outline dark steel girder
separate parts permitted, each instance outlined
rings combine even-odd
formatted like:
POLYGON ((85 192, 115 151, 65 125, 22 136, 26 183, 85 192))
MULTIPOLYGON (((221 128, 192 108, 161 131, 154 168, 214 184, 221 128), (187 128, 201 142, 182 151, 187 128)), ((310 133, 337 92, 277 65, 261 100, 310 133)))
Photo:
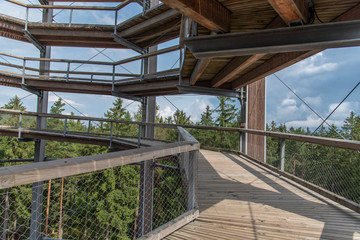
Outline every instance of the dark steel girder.
POLYGON ((240 97, 240 93, 236 91, 232 90, 219 89, 215 88, 200 87, 194 86, 190 86, 178 85, 175 87, 177 87, 180 93, 190 93, 204 95, 221 96, 234 98, 238 98, 240 97))
POLYGON ((304 51, 331 48, 358 46, 360 45, 360 20, 331 23, 284 28, 255 31, 253 32, 224 34, 199 37, 194 37, 184 40, 185 46, 189 48, 196 58, 222 57, 231 56, 239 56, 259 54, 275 53, 299 51, 304 51))

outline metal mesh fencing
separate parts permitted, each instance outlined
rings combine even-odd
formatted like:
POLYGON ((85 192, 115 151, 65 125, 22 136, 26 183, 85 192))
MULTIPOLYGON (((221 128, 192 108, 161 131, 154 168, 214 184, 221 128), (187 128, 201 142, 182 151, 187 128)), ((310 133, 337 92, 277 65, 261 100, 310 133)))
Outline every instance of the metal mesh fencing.
POLYGON ((141 191, 141 164, 123 166, 79 175, 46 181, 39 185, 40 194, 35 198, 33 184, 29 184, 0 190, 0 224, 0 239, 6 240, 17 239, 28 239, 36 232, 34 226, 41 226, 40 236, 44 239, 134 239, 166 223, 184 213, 187 209, 187 201, 188 185, 180 166, 181 162, 179 156, 171 156, 147 161, 153 171, 153 185, 147 189, 148 193, 142 196, 141 191), (144 215, 144 220, 141 220, 140 207, 149 203, 151 212, 144 215), (142 234, 141 227, 141 222, 150 223, 150 227, 142 234), (33 209, 37 205, 39 212, 39 216, 35 217, 33 209), (40 218, 40 224, 32 225, 40 218))
MULTIPOLYGON (((307 181, 352 201, 356 203, 360 203, 360 153, 356 151, 318 145, 287 140, 285 142, 284 171, 285 171, 307 181)), ((267 153, 267 163, 280 169, 281 165, 281 153, 280 148, 281 144, 281 140, 268 138, 268 143, 272 144, 272 148, 268 144, 268 149, 272 149, 272 152, 268 150, 267 153)))

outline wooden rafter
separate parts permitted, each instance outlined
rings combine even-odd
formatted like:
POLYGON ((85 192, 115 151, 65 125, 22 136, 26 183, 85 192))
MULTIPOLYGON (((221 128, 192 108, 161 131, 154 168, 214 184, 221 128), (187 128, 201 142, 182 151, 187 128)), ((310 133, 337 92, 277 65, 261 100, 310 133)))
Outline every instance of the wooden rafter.
POLYGON ((204 72, 211 61, 213 59, 209 58, 206 58, 198 60, 192 73, 190 79, 190 85, 195 85, 195 84, 199 79, 200 77, 204 72))
POLYGON ((322 50, 314 52, 314 51, 293 52, 287 53, 281 53, 276 55, 263 64, 249 72, 244 75, 232 83, 232 88, 237 89, 254 82, 271 74, 302 60, 315 54, 322 50))
POLYGON ((283 20, 287 23, 298 20, 302 20, 304 24, 305 23, 308 23, 309 17, 310 16, 309 7, 306 0, 267 0, 276 11, 283 20))
POLYGON ((220 86, 234 77, 239 73, 245 69, 264 56, 266 54, 256 54, 252 56, 242 56, 233 58, 230 62, 230 63, 225 66, 214 78, 211 82, 211 86, 214 87, 218 87, 220 86))
MULTIPOLYGON (((229 63, 215 76, 211 82, 211 86, 214 87, 218 87, 220 86, 224 83, 228 82, 233 78, 239 73, 260 59, 265 55, 263 54, 255 54, 257 55, 249 56, 244 56, 236 57, 229 63)), ((278 16, 266 27, 266 29, 270 29, 274 28, 285 27, 286 25, 282 19, 278 16)))
POLYGON ((177 10, 186 16, 192 19, 207 28, 214 31, 220 30, 228 33, 230 26, 230 21, 231 13, 229 10, 216 0, 205 0, 207 1, 201 0, 163 0, 162 2, 177 10))
MULTIPOLYGON (((273 73, 282 69, 298 62, 306 58, 318 53, 323 50, 315 50, 313 51, 307 51, 287 53, 281 53, 274 56, 266 62, 255 69, 247 73, 236 80, 232 84, 232 88, 237 89, 256 81, 273 73)), ((332 22, 353 20, 360 19, 360 3, 355 6, 347 11, 336 18, 332 20, 332 22)))

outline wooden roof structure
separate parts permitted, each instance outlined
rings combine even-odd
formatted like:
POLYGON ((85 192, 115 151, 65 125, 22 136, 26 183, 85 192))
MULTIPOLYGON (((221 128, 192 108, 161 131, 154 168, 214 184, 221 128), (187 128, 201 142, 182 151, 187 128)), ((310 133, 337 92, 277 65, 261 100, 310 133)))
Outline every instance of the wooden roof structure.
MULTIPOLYGON (((258 80, 315 54, 324 49, 320 49, 316 51, 293 52, 289 53, 256 54, 249 56, 219 57, 196 59, 191 52, 187 49, 182 75, 183 78, 190 78, 190 84, 196 86, 227 89, 236 89, 258 80)), ((229 27, 229 33, 248 32, 270 29, 287 27, 289 22, 304 18, 300 14, 292 18, 286 15, 293 7, 298 2, 307 2, 305 1, 286 1, 266 0, 246 1, 220 0, 219 2, 231 12, 229 27), (288 6, 279 7, 275 4, 277 3, 281 6, 281 2, 288 2, 288 6)), ((315 17, 313 24, 321 24, 318 19, 325 23, 339 21, 355 20, 360 18, 360 8, 359 1, 339 1, 313 0, 313 4, 319 19, 315 17)), ((198 30, 198 36, 209 35, 211 31, 201 25, 198 30)))

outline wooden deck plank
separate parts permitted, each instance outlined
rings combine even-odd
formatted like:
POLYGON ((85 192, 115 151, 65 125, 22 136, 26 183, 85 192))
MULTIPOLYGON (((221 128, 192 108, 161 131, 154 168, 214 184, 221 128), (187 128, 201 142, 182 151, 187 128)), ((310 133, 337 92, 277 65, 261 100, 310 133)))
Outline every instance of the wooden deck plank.
POLYGON ((165 239, 301 239, 360 239, 360 215, 340 205, 310 191, 306 191, 270 172, 234 155, 216 152, 201 150, 198 166, 198 180, 197 197, 200 210, 200 215, 197 219, 170 235, 165 239))

